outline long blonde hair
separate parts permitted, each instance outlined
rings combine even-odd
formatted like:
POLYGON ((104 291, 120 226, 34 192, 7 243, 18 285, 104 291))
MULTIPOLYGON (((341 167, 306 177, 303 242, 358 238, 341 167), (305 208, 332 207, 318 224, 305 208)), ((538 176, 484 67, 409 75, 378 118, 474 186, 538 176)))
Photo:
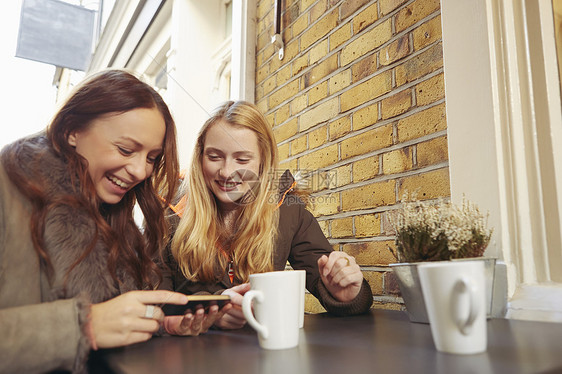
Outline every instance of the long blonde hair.
POLYGON ((222 105, 205 123, 199 133, 195 147, 189 174, 182 186, 187 196, 185 208, 171 244, 171 251, 185 277, 190 281, 209 282, 221 280, 230 259, 221 252, 221 236, 220 213, 214 196, 205 183, 202 167, 205 138, 209 129, 220 121, 252 130, 257 135, 260 157, 259 182, 256 189, 252 191, 255 199, 241 203, 240 212, 235 225, 238 229, 231 241, 229 252, 234 264, 234 279, 238 282, 247 282, 250 274, 273 270, 273 249, 277 233, 278 219, 278 212, 276 208, 277 192, 274 186, 273 176, 278 164, 277 148, 273 133, 266 119, 256 106, 248 102, 243 101, 229 102, 222 105))

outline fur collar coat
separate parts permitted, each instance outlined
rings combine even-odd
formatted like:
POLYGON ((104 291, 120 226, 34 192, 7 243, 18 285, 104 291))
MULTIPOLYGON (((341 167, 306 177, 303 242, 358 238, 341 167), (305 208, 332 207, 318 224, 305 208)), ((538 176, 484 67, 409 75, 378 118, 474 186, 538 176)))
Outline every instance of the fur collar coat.
POLYGON ((75 194, 77 190, 66 163, 55 154, 48 140, 42 134, 5 146, 0 155, 0 337, 0 372, 45 372, 56 370, 82 371, 90 348, 89 343, 82 330, 89 312, 89 304, 101 302, 135 288, 130 278, 118 271, 119 283, 110 276, 107 266, 108 251, 101 239, 97 241, 92 252, 78 264, 74 265, 97 234, 94 222, 81 208, 61 204, 50 207, 46 216, 44 231, 44 246, 52 262, 54 273, 50 278, 35 251, 31 237, 30 228, 31 203, 18 190, 5 173, 5 167, 10 164, 22 169, 26 177, 40 182, 45 189, 48 199, 59 198, 75 194))

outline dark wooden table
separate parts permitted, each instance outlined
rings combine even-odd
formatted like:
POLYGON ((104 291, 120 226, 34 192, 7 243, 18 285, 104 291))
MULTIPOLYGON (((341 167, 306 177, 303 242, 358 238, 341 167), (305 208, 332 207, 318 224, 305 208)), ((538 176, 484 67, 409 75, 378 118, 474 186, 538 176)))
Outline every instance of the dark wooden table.
POLYGON ((299 347, 277 351, 260 350, 256 333, 249 327, 240 330, 222 331, 211 331, 198 337, 158 337, 146 342, 118 349, 99 351, 92 359, 92 372, 135 373, 223 373, 227 374, 244 373, 290 374, 305 373, 336 373, 340 374, 373 373, 441 373, 445 374, 472 373, 484 374, 491 373, 562 373, 562 324, 554 323, 494 319, 487 321, 488 335, 488 348, 486 353, 471 355, 453 355, 436 352, 428 324, 410 323, 405 312, 376 310, 367 315, 339 318, 324 314, 305 316, 304 329, 300 330, 299 347))

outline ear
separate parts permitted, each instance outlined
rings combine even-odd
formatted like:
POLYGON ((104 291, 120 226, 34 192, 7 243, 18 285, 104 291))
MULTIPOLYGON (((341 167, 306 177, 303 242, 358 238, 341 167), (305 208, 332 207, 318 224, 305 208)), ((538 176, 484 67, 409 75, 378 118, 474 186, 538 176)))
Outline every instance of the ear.
POLYGON ((76 147, 77 143, 76 138, 76 132, 73 132, 68 135, 67 140, 70 146, 71 145, 72 147, 76 147))

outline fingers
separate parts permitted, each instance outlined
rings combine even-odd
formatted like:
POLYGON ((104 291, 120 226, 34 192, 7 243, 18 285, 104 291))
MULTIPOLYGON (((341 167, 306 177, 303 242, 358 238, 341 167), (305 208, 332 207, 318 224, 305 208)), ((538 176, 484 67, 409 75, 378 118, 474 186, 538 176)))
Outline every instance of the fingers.
POLYGON ((231 288, 223 291, 222 294, 230 296, 232 304, 240 306, 242 305, 243 297, 243 296, 246 292, 250 290, 250 285, 249 283, 245 283, 231 288))
POLYGON ((144 304, 164 304, 164 303, 180 305, 186 304, 188 300, 187 296, 181 293, 169 291, 161 290, 151 290, 149 291, 132 291, 128 293, 135 298, 140 302, 144 304))
POLYGON ((333 276, 339 271, 345 267, 356 265, 355 259, 343 252, 334 251, 330 253, 329 258, 325 255, 321 256, 318 261, 319 270, 322 276, 326 277, 331 274, 333 276))
POLYGON ((242 328, 246 324, 246 320, 243 314, 241 307, 238 305, 232 305, 229 310, 225 311, 224 315, 216 320, 215 325, 223 329, 235 329, 242 328))

